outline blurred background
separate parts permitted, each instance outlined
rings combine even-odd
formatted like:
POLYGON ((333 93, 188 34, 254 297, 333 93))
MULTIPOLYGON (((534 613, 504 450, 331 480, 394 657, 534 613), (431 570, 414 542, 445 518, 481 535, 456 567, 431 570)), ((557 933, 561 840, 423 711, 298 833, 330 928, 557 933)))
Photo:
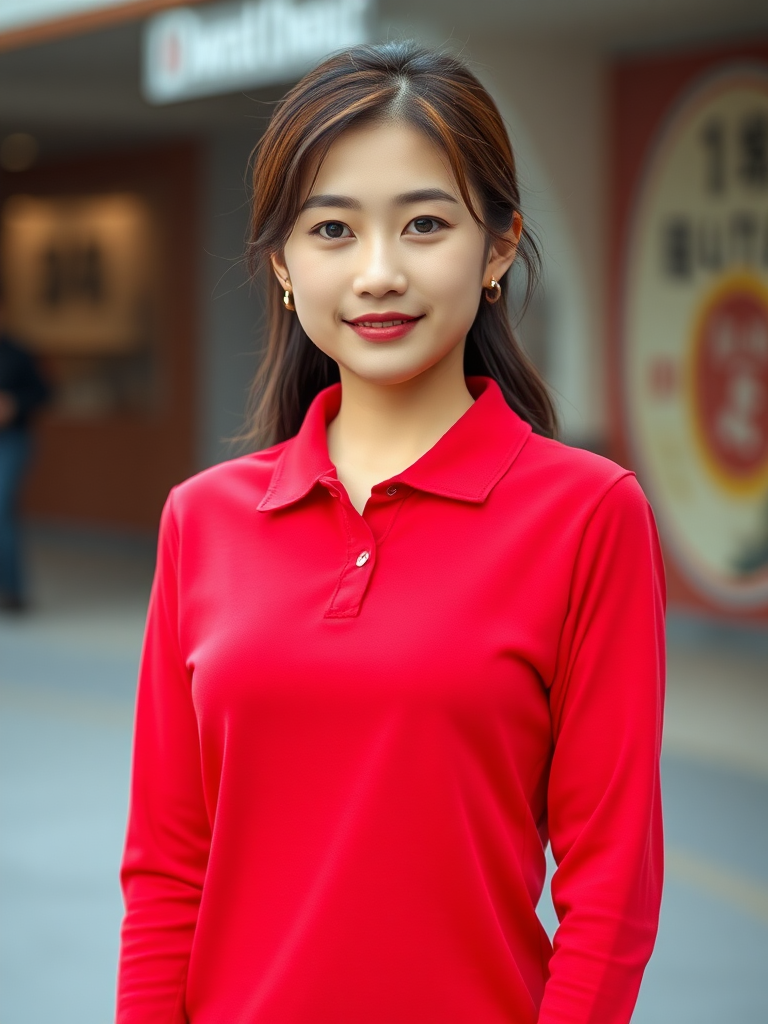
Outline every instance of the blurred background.
MULTIPOLYGON (((257 359, 262 312, 261 286, 248 284, 241 260, 247 225, 247 163, 275 100, 326 52, 358 41, 413 37, 460 52, 492 90, 508 124, 519 164, 526 213, 543 246, 546 279, 519 326, 523 342, 557 394, 565 441, 609 455, 636 470, 659 519, 669 577, 669 691, 663 763, 669 870, 660 933, 634 1019, 641 1024, 764 1024, 768 1019, 768 360, 768 7, 763 0, 252 0, 179 4, 170 0, 0 0, 0 548, 15 546, 10 506, 21 485, 23 562, 0 580, 0 1022, 4 1024, 92 1024, 111 1019, 121 906, 117 878, 127 803, 132 705, 159 511, 171 485, 232 453, 257 359)), ((541 917, 553 929, 552 907, 543 899, 541 917)))

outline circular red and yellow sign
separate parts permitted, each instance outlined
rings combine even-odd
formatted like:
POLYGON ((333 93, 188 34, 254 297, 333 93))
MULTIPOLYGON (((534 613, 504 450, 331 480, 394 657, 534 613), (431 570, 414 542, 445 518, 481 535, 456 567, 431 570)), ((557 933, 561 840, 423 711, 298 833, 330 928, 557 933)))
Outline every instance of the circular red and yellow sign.
POLYGON ((743 275, 727 281, 709 296, 694 334, 692 348, 692 364, 689 374, 691 389, 690 400, 702 456, 721 486, 742 493, 764 490, 768 473, 768 294, 757 279, 743 275))
POLYGON ((630 438, 643 482, 654 505, 666 542, 690 583, 709 599, 724 606, 752 608, 768 606, 768 72, 752 66, 731 68, 709 76, 686 95, 669 117, 650 159, 634 211, 625 283, 623 382, 630 438))

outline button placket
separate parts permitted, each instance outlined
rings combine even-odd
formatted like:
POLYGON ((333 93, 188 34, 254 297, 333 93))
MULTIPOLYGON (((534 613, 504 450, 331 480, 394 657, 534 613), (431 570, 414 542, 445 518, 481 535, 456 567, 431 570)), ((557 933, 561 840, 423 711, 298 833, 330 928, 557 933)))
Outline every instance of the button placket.
POLYGON ((376 543, 379 547, 383 544, 399 514, 402 507, 411 492, 408 486, 399 482, 394 482, 384 488, 373 490, 372 500, 366 508, 365 516, 376 543))
POLYGON ((325 614, 325 618, 344 618, 355 617, 358 613, 373 571, 375 561, 376 547, 373 535, 367 521, 353 509, 347 508, 345 503, 341 501, 339 508, 344 520, 347 536, 347 545, 345 561, 335 590, 325 614))

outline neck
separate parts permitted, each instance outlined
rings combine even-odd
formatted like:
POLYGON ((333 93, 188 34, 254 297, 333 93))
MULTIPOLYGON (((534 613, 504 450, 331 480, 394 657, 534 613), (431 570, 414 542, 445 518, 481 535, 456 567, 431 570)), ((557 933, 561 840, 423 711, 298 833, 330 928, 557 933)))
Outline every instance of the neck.
POLYGON ((340 367, 342 398, 339 414, 328 426, 328 446, 331 459, 353 502, 360 511, 373 485, 396 474, 415 462, 466 412, 473 402, 463 376, 463 346, 459 345, 434 367, 405 382, 385 385, 361 378, 340 367))

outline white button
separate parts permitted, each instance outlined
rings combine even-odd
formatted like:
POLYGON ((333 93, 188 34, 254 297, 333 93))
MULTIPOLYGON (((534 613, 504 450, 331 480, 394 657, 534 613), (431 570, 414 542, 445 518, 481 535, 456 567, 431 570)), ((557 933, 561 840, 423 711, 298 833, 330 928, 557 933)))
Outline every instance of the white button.
POLYGON ((360 567, 364 566, 369 559, 370 555, 370 551, 364 551, 359 554, 356 560, 356 566, 360 567))
POLYGON ((394 496, 397 492, 397 487, 393 485, 392 485, 387 488, 386 493, 389 496, 394 496))

